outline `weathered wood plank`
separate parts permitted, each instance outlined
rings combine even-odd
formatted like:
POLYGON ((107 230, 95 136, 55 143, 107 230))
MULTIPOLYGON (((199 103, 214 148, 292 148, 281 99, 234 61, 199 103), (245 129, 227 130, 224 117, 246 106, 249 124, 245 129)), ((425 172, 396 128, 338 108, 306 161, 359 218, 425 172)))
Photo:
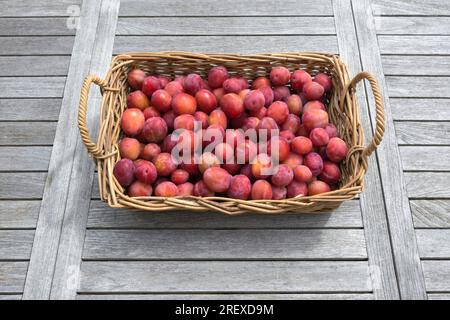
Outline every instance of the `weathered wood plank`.
MULTIPOLYGON (((408 56, 386 55, 382 57, 383 69, 385 75, 427 75, 446 76, 450 75, 450 56, 434 56, 430 55, 424 56, 408 56)), ((425 81, 429 78, 420 78, 425 81)))
POLYGON ((421 16, 426 15, 446 15, 450 14, 450 3, 440 0, 429 0, 425 1, 419 0, 372 0, 372 9, 374 14, 379 15, 417 15, 421 16))
POLYGON ((6 295, 2 294, 1 296, 0 294, 0 300, 21 300, 22 296, 23 295, 18 294, 14 294, 6 295))
POLYGON ((54 122, 2 122, 0 126, 0 145, 52 145, 55 133, 56 123, 54 122))
POLYGON ((425 54, 450 54, 450 36, 413 36, 403 35, 399 36, 387 35, 379 35, 378 40, 381 54, 391 54, 400 55, 404 54, 408 55, 425 54))
POLYGON ((0 56, 0 76, 65 76, 67 73, 70 57, 68 56, 16 56, 12 57, 0 56))
POLYGON ((391 97, 408 97, 427 98, 425 97, 434 98, 450 98, 450 93, 446 90, 440 90, 442 84, 450 82, 450 77, 413 77, 391 76, 387 76, 386 80, 390 98, 391 97))
POLYGON ((8 200, 6 201, 0 201, 0 229, 5 228, 35 228, 37 220, 40 205, 40 201, 14 201, 8 200))
POLYGON ((375 24, 378 35, 394 34, 398 35, 402 34, 407 35, 446 35, 450 34, 450 17, 416 17, 412 16, 402 17, 384 17, 374 17, 375 24))
POLYGON ((441 147, 419 146, 403 146, 399 148, 402 159, 403 169, 411 171, 450 171, 450 147, 446 147, 442 146, 441 147))
POLYGON ((34 77, 30 78, 26 77, 0 77, 0 86, 2 89, 0 92, 0 98, 22 98, 24 97, 29 98, 52 97, 62 97, 65 81, 65 77, 34 77))
MULTIPOLYGON (((67 198, 58 251, 50 296, 51 299, 76 299, 77 285, 79 278, 79 270, 88 216, 94 166, 92 159, 88 154, 78 135, 78 130, 75 131, 76 136, 71 138, 76 145, 73 157, 73 167, 69 173, 70 183, 68 187, 64 186, 67 193, 67 198), (71 284, 67 280, 68 276, 72 279, 71 284)), ((120 1, 116 0, 103 0, 98 15, 98 24, 95 41, 92 50, 89 72, 100 76, 106 74, 111 58, 120 1)), ((89 100, 89 108, 87 116, 87 123, 91 124, 95 129, 91 131, 92 135, 96 136, 96 130, 98 126, 99 108, 101 101, 99 90, 95 90, 89 100)), ((52 214, 51 210, 46 214, 52 214)))
POLYGON ((223 35, 286 35, 319 34, 326 35, 335 34, 334 20, 333 17, 229 17, 204 17, 162 18, 158 17, 144 18, 125 18, 123 17, 118 19, 116 35, 121 35, 223 35), (322 26, 317 29, 317 25, 322 26))
POLYGON ((82 2, 79 0, 61 0, 56 2, 51 0, 41 0, 37 2, 33 0, 12 1, 6 0, 0 0, 0 4, 3 10, 0 12, 0 16, 5 17, 16 17, 39 16, 66 16, 71 14, 68 11, 68 7, 72 5, 78 5, 82 2))
POLYGON ((446 172, 405 172, 405 178, 407 191, 409 197, 414 198, 421 198, 425 199, 430 198, 450 198, 450 186, 449 182, 450 177, 450 173, 446 172))
POLYGON ((275 47, 277 52, 286 51, 319 51, 337 53, 337 45, 335 36, 167 36, 163 37, 153 36, 116 36, 113 52, 116 54, 133 51, 152 51, 179 50, 181 47, 184 51, 205 52, 215 52, 220 51, 246 53, 265 52, 273 52, 275 47), (218 43, 220 48, 227 48, 218 50, 218 43))
POLYGON ((40 199, 42 196, 45 181, 47 174, 42 172, 0 172, 0 181, 3 181, 0 185, 0 199, 40 199))
POLYGON ((46 171, 48 167, 49 160, 51 152, 51 147, 34 147, 28 146, 26 147, 0 147, 0 171, 46 171))
POLYGON ((161 229, 168 228, 173 229, 194 228, 192 229, 216 228, 225 229, 244 228, 248 229, 269 228, 362 228, 362 222, 359 201, 355 200, 346 202, 333 212, 329 213, 290 215, 273 216, 263 215, 243 215, 230 218, 222 214, 216 213, 173 212, 159 213, 155 212, 150 214, 146 212, 125 209, 121 210, 108 207, 103 201, 91 200, 87 228, 112 228, 116 229, 125 228, 146 229, 144 228, 161 229))
POLYGON ((293 292, 367 292, 371 291, 368 266, 366 261, 353 262, 289 261, 219 261, 171 261, 167 262, 83 262, 81 268, 81 279, 79 292, 112 292, 222 292, 266 292, 275 291, 288 293, 293 292))
POLYGON ((410 200, 411 209, 413 214, 415 228, 450 228, 450 200, 410 200))
POLYGON ((214 1, 202 0, 187 3, 181 0, 169 0, 162 2, 157 1, 121 0, 120 16, 241 16, 255 16, 266 15, 273 16, 296 15, 300 16, 317 15, 323 15, 332 16, 331 0, 303 0, 301 4, 294 0, 283 1, 283 5, 275 5, 271 2, 267 0, 259 0, 248 2, 236 0, 228 1, 214 1))
POLYGON ((245 293, 237 294, 197 294, 192 294, 108 294, 82 294, 77 296, 77 300, 373 300, 374 298, 372 294, 368 293, 356 293, 342 294, 338 293, 334 294, 323 294, 319 293, 301 294, 273 294, 268 293, 252 294, 245 293))
POLYGON ((449 137, 450 133, 450 122, 429 122, 408 121, 400 122, 395 122, 395 130, 397 134, 399 144, 404 145, 449 145, 450 143, 449 137))
POLYGON ((80 92, 84 75, 88 73, 93 49, 96 38, 101 1, 83 1, 80 19, 80 26, 76 35, 70 64, 58 123, 48 171, 48 178, 45 182, 45 186, 36 231, 23 297, 25 299, 48 299, 50 296, 60 238, 73 165, 73 159, 79 134, 76 122, 80 92))
POLYGON ((83 259, 92 260, 122 260, 135 259, 139 260, 156 259, 176 260, 181 259, 262 259, 266 260, 287 259, 362 259, 367 258, 364 236, 364 232, 360 230, 316 229, 318 230, 204 230, 200 232, 196 230, 88 230, 86 235, 83 259))
POLYGON ((22 293, 25 278, 28 265, 28 262, 0 262, 0 292, 11 293, 22 293))
POLYGON ((391 99, 391 109, 393 114, 394 120, 413 120, 424 121, 422 120, 450 121, 450 99, 410 99, 395 98, 391 99))
POLYGON ((450 293, 432 293, 428 294, 428 299, 431 300, 450 300, 450 293))
POLYGON ((419 252, 422 259, 450 259, 450 230, 438 230, 434 229, 430 230, 422 229, 418 229, 416 232, 417 240, 419 247, 419 252))
MULTIPOLYGON (((361 195, 361 209, 363 217, 365 237, 366 237, 369 265, 372 271, 371 276, 375 299, 399 299, 399 293, 397 285, 394 265, 385 208, 383 204, 384 202, 380 178, 377 171, 378 165, 376 157, 373 156, 369 158, 369 169, 366 174, 365 178, 366 184, 366 189, 361 195)), ((346 63, 349 69, 350 74, 354 75, 362 70, 360 62, 360 51, 354 49, 358 47, 358 42, 352 9, 351 1, 347 0, 332 1, 333 3, 340 56, 346 63)), ((357 95, 361 113, 361 121, 365 130, 366 143, 367 145, 372 137, 372 126, 364 88, 360 87, 357 91, 357 95)))
POLYGON ((5 55, 9 56, 14 55, 66 55, 71 54, 74 38, 73 36, 26 36, 22 37, 2 37, 2 46, 0 46, 0 55, 5 55))
MULTIPOLYGON (((377 45, 377 39, 371 8, 370 0, 352 0, 352 5, 361 55, 362 68, 369 71, 375 75, 384 94, 385 116, 385 132, 383 141, 376 151, 380 165, 379 168, 384 195, 385 204, 389 225, 392 248, 401 299, 426 299, 426 289, 412 221, 412 216, 405 188, 402 166, 389 101, 387 94, 387 87, 382 68, 380 49, 377 45)), ((369 98, 371 117, 375 116, 375 107, 373 98, 369 98)))
POLYGON ((57 98, 51 98, 47 99, 0 99, 0 121, 33 120, 33 121, 46 120, 57 120, 61 103, 61 99, 57 98))
POLYGON ((33 242, 34 236, 34 230, 0 230, 0 260, 24 260, 29 259, 33 242))
POLYGON ((426 260, 422 261, 427 290, 429 292, 450 292, 450 260, 443 260, 439 261, 435 260, 426 260))
POLYGON ((67 27, 67 18, 41 18, 43 17, 37 18, 28 17, 24 18, 0 18, 0 36, 36 36, 34 35, 43 36, 68 35, 74 35, 76 30, 67 27))

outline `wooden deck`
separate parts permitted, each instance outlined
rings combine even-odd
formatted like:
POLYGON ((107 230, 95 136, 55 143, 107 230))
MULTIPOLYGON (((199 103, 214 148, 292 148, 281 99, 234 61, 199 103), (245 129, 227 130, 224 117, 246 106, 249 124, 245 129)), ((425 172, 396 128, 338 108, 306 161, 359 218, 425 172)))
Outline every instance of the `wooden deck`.
MULTIPOLYGON (((450 92, 447 88, 450 77, 450 4, 443 0, 320 0, 286 1, 276 7, 269 0, 245 1, 167 1, 109 0, 19 1, 1 0, 0 23, 0 210, 0 299, 252 299, 450 299, 450 92), (253 216, 227 217, 214 213, 148 213, 109 209, 99 198, 94 166, 79 138, 76 120, 80 89, 84 75, 94 73, 104 77, 113 54, 129 51, 154 51, 175 50, 214 52, 319 51, 339 53, 347 64, 352 75, 364 69, 375 74, 385 95, 386 115, 386 133, 382 145, 370 160, 365 191, 359 198, 346 203, 333 213, 283 216, 253 216), (69 28, 79 8, 80 29, 69 28)), ((375 108, 369 87, 358 90, 362 121, 369 141, 374 123, 375 108)), ((91 94, 88 121, 95 129, 101 95, 97 90, 91 94)))

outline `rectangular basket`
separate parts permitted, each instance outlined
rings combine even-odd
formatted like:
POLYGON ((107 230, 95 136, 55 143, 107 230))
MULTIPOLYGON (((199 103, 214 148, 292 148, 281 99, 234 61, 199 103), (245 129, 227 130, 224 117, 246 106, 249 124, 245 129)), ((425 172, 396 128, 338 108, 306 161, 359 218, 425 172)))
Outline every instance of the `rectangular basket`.
POLYGON ((151 53, 131 53, 118 55, 113 59, 105 80, 93 75, 86 76, 81 92, 78 124, 82 139, 97 165, 100 193, 102 199, 112 207, 127 207, 150 211, 186 210, 191 211, 216 211, 232 215, 248 212, 267 214, 318 212, 328 211, 337 208, 343 201, 352 199, 362 191, 364 175, 367 169, 367 157, 374 151, 381 141, 384 131, 384 109, 380 90, 374 77, 366 72, 360 73, 350 81, 346 66, 337 55, 317 53, 270 53, 246 55, 234 54, 203 54, 184 52, 155 52, 151 53), (193 72, 205 76, 209 69, 217 65, 224 65, 231 75, 240 75, 250 80, 260 76, 266 76, 273 66, 282 65, 290 70, 303 69, 314 75, 321 71, 331 76, 333 84, 328 110, 331 122, 337 127, 339 135, 349 146, 349 154, 341 165, 342 179, 338 189, 315 196, 303 196, 282 200, 240 200, 223 197, 177 197, 167 198, 154 196, 135 198, 127 196, 113 175, 114 164, 119 160, 118 143, 121 136, 120 118, 127 105, 126 98, 129 91, 126 74, 133 68, 139 68, 149 73, 171 76, 186 74, 193 72), (363 146, 363 135, 355 93, 356 84, 366 78, 371 85, 375 100, 376 110, 376 126, 373 139, 367 147, 363 146), (103 97, 101 106, 100 125, 97 143, 91 141, 86 122, 86 114, 89 89, 92 82, 100 86, 103 97))

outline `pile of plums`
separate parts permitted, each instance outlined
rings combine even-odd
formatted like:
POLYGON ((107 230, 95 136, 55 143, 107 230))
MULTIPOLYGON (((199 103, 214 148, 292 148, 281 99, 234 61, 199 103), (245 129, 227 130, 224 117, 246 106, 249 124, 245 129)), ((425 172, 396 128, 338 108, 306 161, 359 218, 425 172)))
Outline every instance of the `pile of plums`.
POLYGON ((340 162, 346 158, 348 148, 345 142, 338 137, 337 128, 330 122, 326 107, 333 86, 331 78, 327 74, 319 73, 313 77, 303 70, 290 71, 282 66, 273 67, 268 77, 260 76, 250 81, 243 77, 230 75, 224 66, 215 66, 210 69, 206 79, 195 73, 173 78, 162 75, 149 75, 139 69, 133 69, 128 74, 129 93, 127 97, 127 107, 124 111, 121 120, 123 136, 118 145, 121 158, 115 165, 113 172, 117 181, 131 197, 157 196, 162 197, 185 196, 222 196, 235 199, 278 200, 300 196, 315 195, 336 189, 341 177, 340 162))

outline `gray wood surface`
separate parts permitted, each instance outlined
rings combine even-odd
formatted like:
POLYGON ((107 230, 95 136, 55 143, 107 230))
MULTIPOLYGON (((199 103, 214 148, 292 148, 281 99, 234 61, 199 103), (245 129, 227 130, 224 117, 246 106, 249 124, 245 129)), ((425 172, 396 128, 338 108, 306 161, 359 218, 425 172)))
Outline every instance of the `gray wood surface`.
POLYGON ((238 17, 183 17, 182 19, 175 17, 167 17, 163 18, 155 17, 131 17, 129 18, 123 17, 118 19, 116 35, 226 35, 284 35, 321 34, 326 35, 335 34, 334 20, 333 17, 250 17, 246 18, 238 17), (320 28, 316 27, 320 24, 320 28))
POLYGON ((395 128, 397 135, 399 144, 404 145, 450 145, 449 135, 450 133, 450 122, 430 122, 408 121, 403 122, 395 122, 395 128))
POLYGON ((22 293, 25 277, 28 265, 28 262, 8 262, 0 261, 0 293, 22 293))
POLYGON ((372 0, 372 7, 374 14, 379 15, 416 15, 420 16, 425 15, 450 15, 450 3, 440 0, 394 0, 396 1, 389 0, 372 0))
POLYGON ((76 120, 79 98, 79 94, 84 76, 87 74, 92 51, 95 40, 95 31, 97 27, 100 6, 100 2, 85 1, 82 6, 80 28, 77 33, 64 92, 60 115, 56 131, 48 173, 48 178, 45 182, 44 192, 40 210, 32 252, 23 295, 23 299, 49 299, 61 232, 61 228, 65 209, 77 138, 79 133, 75 124, 76 120))
POLYGON ((430 16, 426 17, 403 16, 399 17, 384 16, 382 17, 374 17, 374 20, 378 35, 393 34, 400 35, 398 34, 415 35, 446 35, 450 34, 450 17, 434 17, 430 16))
POLYGON ((394 98, 390 99, 392 112, 394 120, 416 120, 420 121, 427 120, 434 120, 439 121, 443 120, 450 121, 450 99, 443 99, 417 98, 411 99, 394 98))
POLYGON ((51 147, 45 147, 27 146, 25 147, 0 147, 0 171, 46 171, 48 167, 49 160, 51 151, 51 147))
POLYGON ((0 36, 32 36, 37 35, 41 36, 50 35, 54 36, 57 35, 74 35, 76 30, 76 29, 67 27, 67 17, 49 18, 42 18, 44 17, 34 18, 29 17, 21 18, 13 17, 15 18, 0 18, 0 36))
POLYGON ((450 259, 450 230, 446 230, 424 229, 416 230, 417 242, 418 242, 420 255, 422 259, 450 259))
POLYGON ((16 1, 4 0, 0 0, 0 4, 2 8, 0 12, 0 16, 5 17, 14 17, 47 16, 65 16, 69 15, 67 11, 68 7, 72 5, 80 5, 82 1, 78 0, 59 0, 61 1, 43 0, 38 1, 32 0, 26 0, 16 1))
POLYGON ((163 2, 156 1, 122 0, 119 16, 124 16, 262 16, 286 16, 297 15, 295 16, 322 15, 332 16, 331 0, 305 0, 300 3, 294 0, 283 1, 283 5, 276 5, 266 0, 257 0, 249 2, 237 0, 223 1, 216 1, 200 0, 188 2, 181 0, 167 0, 163 2))
POLYGON ((450 293, 432 293, 428 294, 428 299, 431 300, 450 300, 450 293))
POLYGON ((402 159, 403 169, 411 171, 450 171, 450 147, 445 147, 441 146, 437 147, 429 146, 400 146, 400 152, 402 159))
MULTIPOLYGON (((64 219, 62 223, 61 235, 52 284, 50 299, 75 299, 77 290, 76 285, 79 279, 79 266, 81 262, 82 251, 88 215, 94 168, 92 159, 87 152, 76 131, 76 136, 72 137, 71 143, 76 143, 73 161, 73 167, 70 173, 70 184, 66 190, 67 196, 64 219), (71 282, 66 281, 70 276, 71 282)), ((98 24, 95 41, 92 50, 90 61, 89 73, 103 76, 107 72, 111 58, 120 0, 102 0, 99 11, 98 24)), ((90 131, 94 137, 98 126, 99 111, 101 102, 101 97, 98 90, 95 90, 89 100, 89 108, 87 116, 87 122, 96 129, 90 131)))
POLYGON ((0 181, 3 181, 0 185, 0 199, 40 199, 42 196, 44 188, 45 180, 48 175, 44 172, 0 172, 0 181))
POLYGON ((405 172, 405 178, 407 191, 409 197, 414 198, 421 198, 425 199, 438 198, 450 198, 450 184, 448 183, 450 178, 450 172, 405 172))
POLYGON ((441 90, 442 84, 450 82, 450 77, 416 77, 394 76, 387 76, 386 79, 387 85, 389 92, 389 97, 404 97, 435 98, 450 98, 450 93, 446 90, 441 90))
MULTIPOLYGON (((383 140, 377 151, 378 160, 383 164, 379 167, 381 179, 384 191, 384 196, 389 226, 394 259, 401 298, 406 299, 426 299, 426 292, 420 259, 417 246, 408 198, 406 193, 401 163, 389 101, 387 94, 387 85, 384 78, 380 53, 381 48, 377 46, 377 38, 370 6, 370 1, 366 0, 352 1, 356 27, 361 55, 363 69, 368 70, 376 76, 381 89, 385 94, 384 98, 385 110, 385 132, 383 140)), ((372 118, 376 112, 373 100, 369 98, 369 104, 372 118)), ((378 42, 381 46, 380 37, 378 42)))
MULTIPOLYGON (((378 173, 378 163, 375 156, 369 157, 369 169, 366 174, 365 179, 366 186, 365 192, 361 194, 361 209, 363 217, 365 235, 367 244, 367 249, 374 291, 374 296, 378 299, 399 299, 399 293, 397 284, 387 221, 384 205, 379 205, 384 203, 382 187, 378 173)), ((335 0, 333 3, 340 56, 346 63, 352 76, 363 70, 360 61, 360 51, 353 49, 358 46, 358 41, 356 33, 352 9, 352 5, 350 0, 335 0)), ((361 121, 365 129, 366 145, 372 137, 372 127, 366 97, 363 86, 359 86, 357 93, 361 112, 361 121)))
POLYGON ((33 120, 57 120, 61 103, 61 99, 57 98, 41 99, 16 99, 0 99, 0 121, 33 120))
POLYGON ((22 296, 23 295, 15 294, 0 294, 0 300, 21 300, 22 296))
POLYGON ((2 89, 0 92, 0 98, 19 98, 26 97, 30 98, 51 97, 62 97, 63 90, 65 81, 65 77, 19 77, 0 77, 0 86, 2 89))
POLYGON ((2 37, 2 46, 0 46, 0 56, 4 56, 15 55, 19 56, 26 55, 66 55, 71 54, 74 40, 74 36, 25 36, 21 37, 2 37))
POLYGON ((336 36, 265 36, 167 36, 163 37, 155 36, 116 36, 114 46, 114 54, 135 51, 160 51, 173 50, 178 51, 181 47, 184 51, 203 52, 230 52, 249 53, 262 52, 285 51, 320 51, 333 53, 337 53, 336 36))
POLYGON ((56 124, 55 122, 2 122, 0 126, 0 145, 9 146, 16 145, 52 145, 53 140, 54 140, 56 124))
MULTIPOLYGON (((450 56, 435 56, 431 55, 417 56, 385 55, 382 58, 383 68, 385 75, 415 75, 428 76, 433 75, 442 76, 446 76, 450 75, 450 56)), ((428 77, 422 79, 427 82, 428 77)))
POLYGON ((371 292, 371 285, 367 261, 346 262, 334 261, 329 262, 311 261, 180 261, 154 262, 150 261, 142 262, 83 262, 81 268, 81 282, 79 292, 142 292, 222 292, 293 292, 297 293, 306 292, 371 292))
POLYGON ((410 200, 411 209, 413 214, 414 221, 415 228, 450 228, 450 200, 410 200))
POLYGON ((68 56, 12 56, 14 57, 6 56, 0 56, 0 76, 62 76, 67 74, 70 57, 68 56))
POLYGON ((179 260, 200 259, 204 260, 227 259, 273 260, 282 259, 341 259, 363 259, 367 257, 363 230, 315 229, 313 230, 170 230, 87 230, 83 259, 88 260, 122 260, 135 259, 139 260, 156 259, 179 260))
POLYGON ((379 35, 378 40, 381 54, 409 55, 426 54, 450 54, 450 36, 414 36, 402 35, 398 36, 388 35, 379 35))
POLYGON ((26 228, 35 228, 40 205, 40 201, 31 200, 29 201, 17 201, 8 200, 4 201, 0 201, 0 229, 7 228, 7 229, 26 228))
POLYGON ((0 230, 0 261, 15 260, 25 260, 29 259, 34 237, 34 230, 0 230))
POLYGON ((426 260, 422 262, 423 264, 424 274, 427 288, 428 292, 439 292, 443 293, 446 292, 450 292, 450 260, 441 260, 443 261, 435 260, 426 260))

